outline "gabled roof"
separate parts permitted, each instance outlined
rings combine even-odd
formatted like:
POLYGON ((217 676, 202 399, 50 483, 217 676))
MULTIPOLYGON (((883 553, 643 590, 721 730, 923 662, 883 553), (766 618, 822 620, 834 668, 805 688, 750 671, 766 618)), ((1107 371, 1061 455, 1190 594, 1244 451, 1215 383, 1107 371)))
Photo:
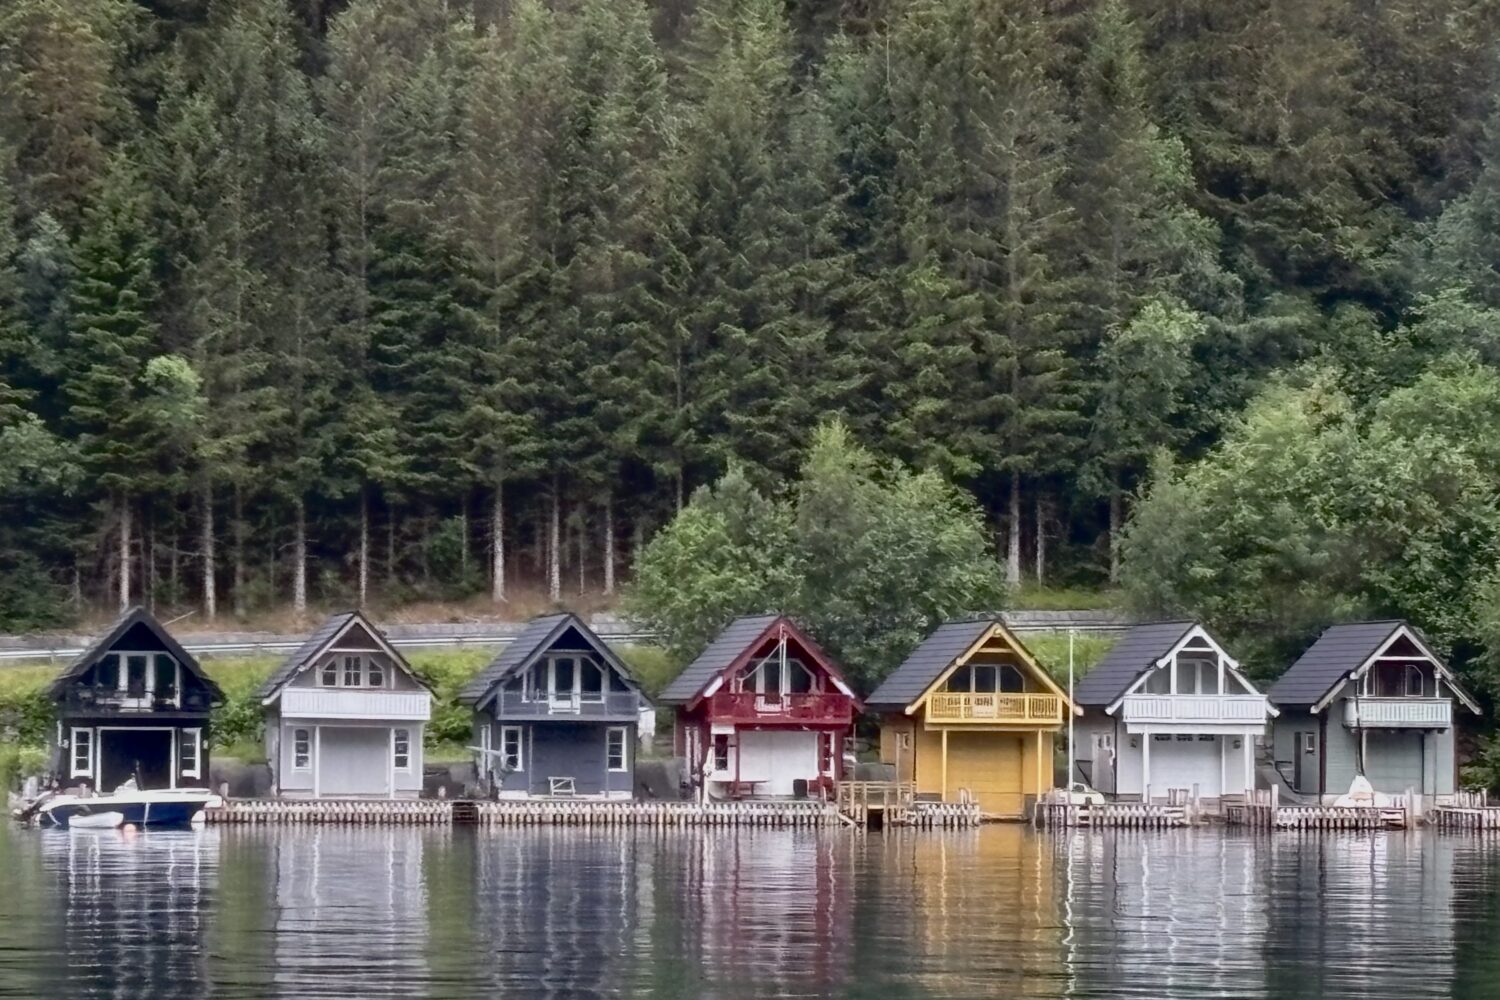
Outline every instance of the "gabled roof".
POLYGON ((1400 632, 1404 632, 1434 664, 1466 705, 1477 712, 1478 708, 1472 698, 1456 681, 1441 658, 1432 652, 1418 631, 1399 619, 1335 625, 1327 628, 1319 637, 1270 688, 1267 695, 1273 703, 1280 705, 1316 707, 1352 674, 1364 667, 1400 632))
POLYGON ((593 652, 633 688, 639 689, 639 685, 628 667, 576 614, 558 613, 532 619, 518 636, 503 648, 500 654, 463 689, 459 696, 459 702, 477 707, 489 700, 497 686, 510 677, 529 669, 570 628, 575 629, 593 652))
POLYGON ((136 606, 123 613, 111 626, 56 677, 48 687, 49 696, 60 699, 69 682, 76 679, 113 648, 135 627, 141 626, 150 630, 163 649, 202 683, 215 701, 223 701, 223 692, 203 670, 198 661, 181 646, 152 615, 142 607, 136 606))
POLYGON ((740 666, 752 656, 778 628, 785 628, 789 637, 805 650, 817 665, 848 690, 849 686, 838 668, 816 642, 786 616, 777 614, 740 617, 731 622, 697 658, 685 668, 665 689, 658 700, 667 704, 686 704, 696 701, 715 679, 740 666))
POLYGON ((740 617, 731 622, 661 693, 659 700, 667 704, 681 704, 692 700, 716 677, 743 655, 747 647, 758 642, 781 616, 773 614, 740 617))
POLYGON ((409 663, 389 642, 381 630, 358 609, 331 615, 285 660, 260 688, 257 697, 265 702, 275 698, 283 686, 321 657, 352 626, 358 624, 364 629, 398 669, 424 688, 431 689, 412 669, 409 663))
POLYGON ((898 711, 917 701, 939 676, 995 623, 991 618, 944 623, 928 636, 886 679, 869 697, 866 703, 868 708, 898 711))
POLYGON ((1194 628, 1195 623, 1189 620, 1133 625, 1108 652, 1074 687, 1075 701, 1084 706, 1108 706, 1124 694, 1141 675, 1149 670, 1194 628))

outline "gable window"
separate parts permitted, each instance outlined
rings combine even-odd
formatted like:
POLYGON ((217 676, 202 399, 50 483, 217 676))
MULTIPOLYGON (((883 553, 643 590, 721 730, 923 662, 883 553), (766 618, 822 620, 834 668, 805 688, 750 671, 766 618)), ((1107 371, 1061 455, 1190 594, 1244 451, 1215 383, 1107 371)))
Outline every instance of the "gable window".
POLYGON ((368 686, 374 688, 383 688, 385 684, 385 671, 384 664, 376 657, 372 656, 366 660, 367 672, 366 681, 368 686))
POLYGON ((715 772, 726 772, 729 768, 729 734, 716 734, 713 738, 713 762, 712 767, 715 772))
POLYGON ((1000 667, 999 678, 1000 682, 999 691, 1007 693, 1022 693, 1025 689, 1025 681, 1022 673, 1016 666, 1005 664, 1000 667))
POLYGON ((393 765, 396 771, 409 772, 411 768, 411 748, 410 729, 398 728, 393 731, 392 745, 393 749, 393 765))
POLYGON ((293 731, 293 771, 309 771, 311 767, 311 743, 310 730, 305 728, 298 728, 293 731))
POLYGON ((603 688, 604 680, 601 668, 588 660, 582 660, 579 665, 579 676, 582 701, 593 702, 603 701, 603 688))
POLYGON ((622 772, 626 770, 628 757, 627 744, 627 736, 628 730, 624 727, 610 727, 606 734, 606 760, 608 772, 622 772))
POLYGON ((92 777, 92 766, 93 730, 85 728, 75 728, 71 730, 70 757, 71 764, 70 777, 92 777))
POLYGON ((343 685, 347 687, 357 687, 363 684, 363 658, 357 655, 348 655, 343 657, 343 685))
POLYGON ((1424 678, 1421 668, 1414 664, 1408 664, 1406 668, 1406 678, 1405 693, 1407 697, 1422 697, 1424 693, 1424 678))
POLYGON ((179 770, 184 778, 197 778, 201 776, 200 762, 201 756, 201 729, 197 728, 179 730, 179 770))
POLYGON ((524 763, 521 727, 506 726, 501 728, 501 763, 503 768, 509 771, 524 771, 524 763))
POLYGON ((101 658, 96 669, 96 686, 110 690, 118 690, 120 686, 120 659, 118 655, 111 653, 101 658))
POLYGON ((159 654, 155 656, 154 669, 154 692, 159 701, 176 702, 178 698, 178 681, 179 675, 177 662, 170 656, 159 654))
POLYGON ((145 698, 151 689, 148 683, 149 665, 149 657, 144 654, 130 654, 125 657, 125 693, 128 698, 137 699, 145 698))
POLYGON ((337 659, 330 657, 322 666, 320 681, 321 685, 327 687, 334 687, 338 686, 339 678, 339 669, 337 659))

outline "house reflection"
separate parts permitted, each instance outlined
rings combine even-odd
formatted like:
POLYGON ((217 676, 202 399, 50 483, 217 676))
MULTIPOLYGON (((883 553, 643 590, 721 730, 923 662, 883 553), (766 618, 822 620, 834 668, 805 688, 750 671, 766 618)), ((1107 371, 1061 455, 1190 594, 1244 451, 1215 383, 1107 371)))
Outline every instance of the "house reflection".
POLYGON ((1257 855, 1269 848, 1264 838, 1209 835, 1194 830, 1122 831, 1060 831, 1052 838, 1063 883, 1059 889, 1066 935, 1064 942, 1069 992, 1237 998, 1264 995, 1265 957, 1261 945, 1268 928, 1268 900, 1258 872, 1257 855))
POLYGON ((883 848, 883 869, 899 871, 910 881, 911 935, 919 959, 904 972, 924 996, 1007 997, 1058 996, 1064 971, 1061 955, 1061 923, 1054 858, 1049 840, 1035 836, 1026 826, 1005 824, 960 833, 912 832, 887 834, 883 848))
POLYGON ((1454 850, 1472 847, 1471 842, 1425 829, 1389 834, 1283 835, 1261 845, 1261 879, 1273 909, 1264 954, 1269 991, 1278 997, 1313 998, 1336 992, 1409 998, 1475 995, 1454 991, 1454 850))
POLYGON ((41 839, 42 856, 57 880, 63 904, 62 932, 66 969, 59 971, 64 995, 80 998, 110 997, 197 998, 210 992, 202 940, 216 877, 217 836, 214 831, 167 832, 129 835, 113 830, 49 833, 41 839))
POLYGON ((426 996, 429 979, 425 945, 428 902, 423 857, 432 840, 449 836, 449 831, 324 827, 288 827, 267 833, 273 868, 274 994, 290 998, 314 996, 426 996))

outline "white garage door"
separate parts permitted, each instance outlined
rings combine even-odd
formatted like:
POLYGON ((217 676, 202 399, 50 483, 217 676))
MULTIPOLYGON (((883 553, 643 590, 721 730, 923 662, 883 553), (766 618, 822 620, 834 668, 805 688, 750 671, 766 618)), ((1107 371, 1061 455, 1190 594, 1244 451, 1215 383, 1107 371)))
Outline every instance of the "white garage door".
POLYGON ((1219 797, 1221 781, 1220 737, 1206 737, 1174 734, 1166 737, 1152 736, 1150 747, 1150 781, 1153 796, 1164 796, 1169 788, 1191 789, 1197 783, 1201 797, 1219 797))
POLYGON ((755 787, 755 794, 792 795, 793 781, 800 778, 811 781, 818 776, 817 732, 785 732, 753 730, 739 733, 740 758, 739 764, 741 780, 766 782, 755 787))

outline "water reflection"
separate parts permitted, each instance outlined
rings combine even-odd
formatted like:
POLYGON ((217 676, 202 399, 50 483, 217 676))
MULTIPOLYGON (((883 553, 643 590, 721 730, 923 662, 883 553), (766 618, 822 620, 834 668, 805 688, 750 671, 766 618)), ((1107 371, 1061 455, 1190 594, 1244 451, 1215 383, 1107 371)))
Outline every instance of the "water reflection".
POLYGON ((53 879, 61 908, 60 947, 62 957, 61 984, 69 996, 97 998, 198 997, 205 993, 209 978, 200 944, 208 918, 218 856, 217 835, 211 831, 126 836, 115 831, 40 832, 42 860, 53 879))
POLYGON ((1500 997, 1500 843, 1430 833, 1246 836, 1209 830, 1041 835, 1013 825, 963 833, 855 834, 765 831, 413 830, 281 828, 122 836, 106 832, 40 833, 0 827, 0 996, 97 998, 566 997, 742 998, 808 996, 893 1000, 939 997, 1500 997))

